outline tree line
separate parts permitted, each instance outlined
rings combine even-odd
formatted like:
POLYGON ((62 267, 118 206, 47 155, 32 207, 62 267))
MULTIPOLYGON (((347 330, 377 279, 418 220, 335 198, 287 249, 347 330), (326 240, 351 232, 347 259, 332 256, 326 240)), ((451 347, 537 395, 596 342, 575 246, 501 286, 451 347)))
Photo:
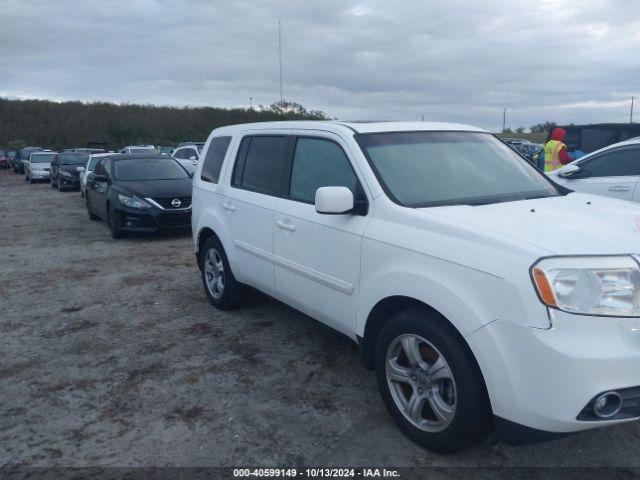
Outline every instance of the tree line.
POLYGON ((213 128, 227 125, 252 122, 313 119, 318 120, 329 119, 323 111, 309 110, 294 102, 278 102, 266 107, 261 105, 255 108, 178 107, 97 102, 89 103, 76 101, 64 102, 55 102, 44 100, 15 100, 0 97, 0 148, 18 149, 27 146, 40 146, 56 150, 72 147, 85 147, 90 145, 105 144, 109 150, 117 150, 127 145, 142 144, 152 144, 158 146, 173 146, 182 141, 205 141, 213 128))

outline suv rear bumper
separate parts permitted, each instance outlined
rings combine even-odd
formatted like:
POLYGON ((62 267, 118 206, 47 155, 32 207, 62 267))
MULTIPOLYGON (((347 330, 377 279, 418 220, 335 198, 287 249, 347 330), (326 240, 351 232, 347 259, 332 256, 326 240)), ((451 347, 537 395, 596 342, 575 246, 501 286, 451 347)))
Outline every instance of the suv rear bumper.
POLYGON ((468 336, 467 340, 483 373, 495 416, 523 427, 551 433, 567 433, 636 420, 640 417, 640 408, 631 401, 621 413, 608 419, 578 417, 583 410, 591 408, 593 399, 602 392, 617 391, 640 386, 640 319, 581 316, 552 311, 552 328, 546 330, 527 327, 496 320, 468 336))

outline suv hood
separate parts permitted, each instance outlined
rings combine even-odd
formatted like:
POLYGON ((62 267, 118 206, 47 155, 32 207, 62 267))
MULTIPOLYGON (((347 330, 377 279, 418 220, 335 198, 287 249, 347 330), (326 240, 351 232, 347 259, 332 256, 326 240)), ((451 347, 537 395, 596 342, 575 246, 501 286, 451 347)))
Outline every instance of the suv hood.
POLYGON ((541 255, 614 254, 640 253, 640 204, 598 196, 576 193, 563 196, 478 206, 460 206, 436 207, 420 209, 426 213, 447 218, 462 227, 481 232, 485 231, 511 238, 515 241, 545 250, 541 255))

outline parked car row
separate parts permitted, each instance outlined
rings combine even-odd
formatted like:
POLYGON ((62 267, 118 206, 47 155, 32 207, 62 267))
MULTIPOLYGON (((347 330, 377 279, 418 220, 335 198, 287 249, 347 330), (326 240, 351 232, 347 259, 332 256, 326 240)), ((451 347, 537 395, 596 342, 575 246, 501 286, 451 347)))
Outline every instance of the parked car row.
MULTIPOLYGON (((79 190, 85 203, 90 220, 103 219, 108 225, 113 238, 121 238, 128 232, 150 232, 166 229, 190 228, 191 222, 191 176, 197 162, 190 161, 186 167, 180 160, 158 152, 153 146, 130 146, 117 153, 108 153, 101 149, 66 149, 61 152, 55 152, 36 147, 21 152, 25 180, 31 183, 42 180, 48 180, 52 187, 60 190, 79 190)), ((191 149, 197 151, 196 145, 180 147, 184 151, 191 149)))

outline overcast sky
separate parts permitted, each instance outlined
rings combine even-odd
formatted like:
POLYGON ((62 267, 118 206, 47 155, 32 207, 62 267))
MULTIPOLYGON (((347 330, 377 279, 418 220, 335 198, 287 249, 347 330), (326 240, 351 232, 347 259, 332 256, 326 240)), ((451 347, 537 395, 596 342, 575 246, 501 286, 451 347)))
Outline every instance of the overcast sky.
POLYGON ((279 99, 278 20, 282 21, 284 97, 341 119, 419 120, 424 113, 425 120, 460 121, 495 130, 501 127, 503 106, 507 106, 507 126, 515 127, 550 120, 565 123, 628 121, 631 95, 640 95, 640 9, 637 0, 409 0, 405 1, 297 0, 0 0, 0 96, 62 100, 104 101, 174 105, 248 106, 250 96, 255 104, 267 105, 279 99))

